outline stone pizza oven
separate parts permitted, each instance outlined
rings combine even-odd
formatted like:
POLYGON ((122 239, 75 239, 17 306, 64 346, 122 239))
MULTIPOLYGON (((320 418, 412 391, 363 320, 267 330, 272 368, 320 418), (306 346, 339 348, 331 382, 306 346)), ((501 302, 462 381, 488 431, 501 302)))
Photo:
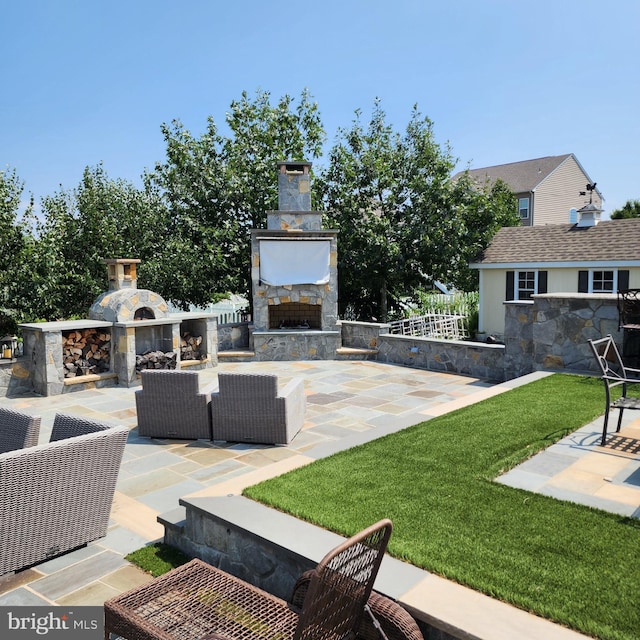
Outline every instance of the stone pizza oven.
POLYGON ((165 318, 169 316, 169 306, 160 295, 149 290, 137 288, 137 271, 136 266, 140 263, 140 259, 104 259, 108 272, 109 289, 98 297, 94 302, 89 311, 89 319, 111 322, 123 322, 165 318))
POLYGON ((89 309, 88 319, 68 321, 23 324, 24 352, 27 357, 28 375, 36 392, 48 396, 93 386, 97 387, 117 384, 129 387, 140 385, 139 371, 143 368, 205 368, 217 365, 217 318, 215 314, 195 312, 175 313, 159 293, 137 287, 137 267, 139 259, 118 258, 105 260, 108 276, 108 290, 100 294, 89 309))

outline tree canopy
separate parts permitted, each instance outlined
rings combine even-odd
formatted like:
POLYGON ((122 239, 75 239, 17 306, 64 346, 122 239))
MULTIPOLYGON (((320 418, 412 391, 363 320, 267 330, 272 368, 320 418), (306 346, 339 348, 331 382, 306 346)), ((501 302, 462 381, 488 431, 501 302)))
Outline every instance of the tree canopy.
POLYGON ((611 214, 611 219, 622 219, 635 218, 640 217, 640 200, 634 199, 636 200, 628 200, 621 208, 614 210, 611 214))
POLYGON ((337 141, 329 153, 329 162, 318 178, 323 203, 327 210, 328 224, 340 230, 338 266, 341 315, 348 314, 358 318, 388 320, 390 309, 398 307, 402 299, 413 298, 419 289, 429 288, 436 280, 468 290, 478 286, 466 263, 486 246, 498 227, 519 223, 515 198, 502 182, 491 186, 473 184, 467 174, 455 182, 450 179, 456 163, 448 146, 442 147, 436 143, 431 120, 414 108, 404 134, 396 133, 388 123, 380 102, 376 100, 368 126, 362 125, 362 112, 357 110, 351 128, 339 130, 337 141))
MULTIPOLYGON (((267 212, 278 208, 278 161, 314 161, 322 155, 325 136, 318 106, 304 90, 297 101, 287 95, 273 102, 268 92, 258 90, 252 98, 245 92, 231 104, 222 128, 209 116, 204 133, 195 136, 177 120, 161 126, 167 156, 142 176, 142 187, 109 176, 103 166, 86 167, 79 185, 43 197, 40 217, 29 217, 33 205, 27 206, 24 219, 18 220, 24 186, 13 171, 0 172, 0 305, 17 308, 22 321, 82 317, 107 284, 103 258, 141 258, 138 281, 181 308, 206 305, 229 293, 250 294, 250 228, 264 228, 267 212)), ((388 122, 378 99, 366 127, 358 110, 350 127, 339 130, 324 167, 314 163, 312 191, 314 209, 326 211, 325 227, 338 229, 340 311, 365 319, 386 319, 399 305, 436 280, 470 291, 476 286, 476 274, 468 269, 468 262, 485 247, 498 227, 518 223, 516 201, 504 184, 476 185, 465 175, 452 182, 451 175, 456 162, 448 146, 436 143, 432 123, 414 107, 407 128, 400 134, 388 122)))

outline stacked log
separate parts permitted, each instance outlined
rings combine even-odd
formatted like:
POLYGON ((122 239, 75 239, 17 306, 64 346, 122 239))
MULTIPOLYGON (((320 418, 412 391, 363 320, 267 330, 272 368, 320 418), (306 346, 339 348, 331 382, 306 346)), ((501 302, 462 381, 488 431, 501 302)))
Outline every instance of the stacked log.
POLYGON ((186 331, 181 338, 181 361, 192 360, 202 360, 206 358, 206 354, 200 349, 202 342, 202 336, 193 336, 186 331))
POLYGON ((151 350, 136 356, 136 363, 135 368, 137 372, 147 369, 175 369, 177 365, 177 354, 174 352, 165 352, 157 350, 151 350))
POLYGON ((110 367, 111 334, 103 329, 90 328, 71 331, 63 335, 63 359, 64 377, 67 378, 90 374, 106 372, 110 367))

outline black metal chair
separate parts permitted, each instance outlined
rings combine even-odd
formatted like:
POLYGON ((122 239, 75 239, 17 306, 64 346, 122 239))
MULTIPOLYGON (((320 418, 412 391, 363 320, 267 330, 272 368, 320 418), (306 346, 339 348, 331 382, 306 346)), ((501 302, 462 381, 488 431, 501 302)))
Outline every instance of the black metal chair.
POLYGON ((617 305, 619 316, 619 329, 628 329, 640 331, 640 289, 625 289, 618 291, 617 305))
POLYGON ((606 403, 601 444, 603 447, 606 441, 610 408, 615 408, 619 409, 619 414, 616 432, 620 431, 624 409, 640 410, 640 397, 629 397, 627 393, 629 384, 640 384, 640 369, 626 367, 611 335, 597 340, 589 340, 590 346, 595 356, 602 374, 601 378, 604 384, 606 396, 606 403), (613 398, 612 389, 621 386, 621 397, 613 398))
POLYGON ((619 321, 618 322, 618 329, 623 331, 622 358, 625 363, 628 367, 640 367, 640 289, 623 289, 618 291, 618 297, 617 304, 619 321))

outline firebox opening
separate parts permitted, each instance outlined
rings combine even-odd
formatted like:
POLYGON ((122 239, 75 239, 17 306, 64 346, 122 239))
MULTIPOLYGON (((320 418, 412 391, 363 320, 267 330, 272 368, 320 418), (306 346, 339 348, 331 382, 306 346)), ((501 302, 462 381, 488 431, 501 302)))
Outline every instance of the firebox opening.
POLYGON ((152 309, 148 307, 141 307, 136 310, 134 314, 134 321, 142 320, 155 319, 155 315, 152 309))
POLYGON ((321 329, 321 314, 322 306, 302 303, 281 303, 283 304, 269 306, 269 329, 288 329, 292 330, 317 329, 321 329))

